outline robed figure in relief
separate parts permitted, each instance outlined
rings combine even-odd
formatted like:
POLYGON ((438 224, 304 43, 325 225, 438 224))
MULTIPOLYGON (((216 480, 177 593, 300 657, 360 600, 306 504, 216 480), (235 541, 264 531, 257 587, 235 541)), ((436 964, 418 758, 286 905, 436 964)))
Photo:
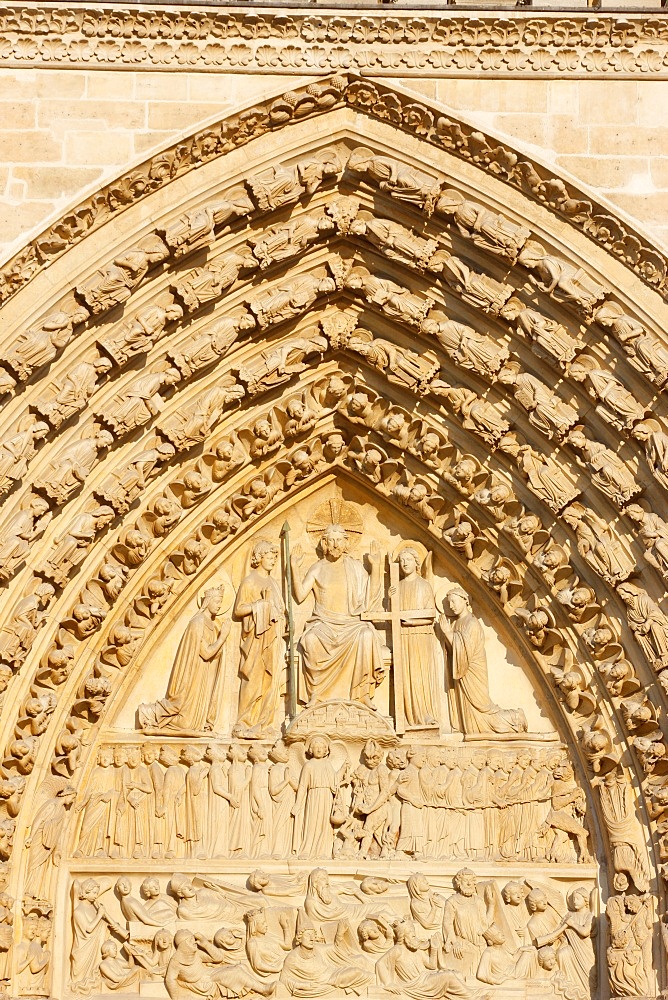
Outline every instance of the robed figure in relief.
POLYGON ((230 622, 226 621, 220 626, 215 622, 222 608, 223 594, 221 588, 210 588, 200 598, 200 610, 189 622, 179 644, 165 697, 156 703, 139 705, 138 714, 142 729, 166 729, 186 735, 213 731, 222 701, 223 689, 222 651, 230 629, 230 622))
POLYGON ((453 726, 466 734, 527 732, 527 723, 522 709, 503 709, 492 702, 490 698, 484 630, 480 622, 471 612, 468 596, 461 588, 453 588, 446 596, 446 608, 454 620, 450 628, 445 631, 446 639, 451 649, 453 689, 450 693, 450 713, 453 726))
POLYGON ((401 636, 403 660, 406 672, 403 687, 405 721, 409 726, 430 727, 439 724, 439 693, 442 687, 444 671, 440 646, 435 634, 434 625, 437 614, 434 594, 431 584, 419 574, 421 559, 416 548, 409 546, 401 549, 398 558, 401 574, 398 590, 401 612, 412 612, 411 616, 401 619, 401 636), (419 611, 425 612, 423 617, 418 616, 419 611))
POLYGON ((323 533, 320 544, 323 557, 313 564, 303 577, 301 570, 303 555, 299 546, 294 547, 291 558, 294 598, 301 604, 312 592, 316 601, 299 643, 303 659, 304 677, 310 704, 335 699, 347 699, 359 701, 374 709, 371 697, 383 669, 382 646, 378 632, 370 622, 362 620, 362 615, 379 600, 381 584, 381 555, 376 544, 369 554, 370 574, 361 561, 348 555, 349 537, 343 525, 332 524, 323 533))
POLYGON ((278 547, 265 539, 259 539, 253 546, 250 557, 251 571, 242 581, 236 596, 232 617, 241 621, 240 659, 239 674, 241 680, 237 724, 248 729, 246 736, 260 736, 272 727, 279 704, 281 670, 284 664, 285 609, 279 585, 270 575, 278 557, 278 547))

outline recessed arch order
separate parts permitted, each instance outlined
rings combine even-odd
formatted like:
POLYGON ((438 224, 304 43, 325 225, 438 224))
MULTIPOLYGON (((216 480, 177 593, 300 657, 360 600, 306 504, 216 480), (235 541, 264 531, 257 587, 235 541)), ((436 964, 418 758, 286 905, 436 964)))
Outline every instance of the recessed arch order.
MULTIPOLYGON (((6 592, 0 616, 3 762, 0 843, 9 891, 24 902, 15 937, 37 907, 67 942, 70 881, 77 812, 67 788, 84 790, 101 740, 158 644, 220 566, 276 516, 336 488, 357 496, 423 544, 485 611, 543 699, 585 787, 602 902, 653 893, 654 955, 662 945, 666 749, 661 727, 668 663, 668 620, 663 610, 668 564, 668 524, 663 519, 668 472, 663 384, 668 380, 664 260, 627 223, 548 170, 440 109, 370 81, 336 77, 296 90, 209 126, 120 178, 37 239, 5 269, 0 385, 4 395, 0 452, 0 577, 6 592), (31 877, 32 837, 49 802, 64 855, 45 850, 40 878, 31 877), (598 788, 612 775, 619 779, 621 812, 612 823, 598 788)), ((67 962, 55 958, 46 989, 67 995, 67 962)), ((646 971, 648 996, 663 986, 663 959, 646 971)), ((603 917, 597 957, 605 980, 606 923, 603 917)), ((27 982, 19 947, 9 954, 13 972, 27 982)))

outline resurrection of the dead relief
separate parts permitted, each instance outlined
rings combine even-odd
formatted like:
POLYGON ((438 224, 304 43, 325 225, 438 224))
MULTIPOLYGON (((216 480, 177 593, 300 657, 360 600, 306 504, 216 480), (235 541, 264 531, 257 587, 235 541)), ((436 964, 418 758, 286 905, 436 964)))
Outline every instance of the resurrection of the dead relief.
MULTIPOLYGON (((0 447, 0 580, 8 589, 0 630, 0 694, 8 727, 0 764, 0 975, 10 996, 69 998, 117 994, 174 998, 399 994, 420 998, 656 997, 665 961, 661 938, 666 927, 657 862, 668 861, 668 769, 662 706, 668 683, 668 617, 662 607, 668 571, 668 528, 660 502, 668 481, 668 441, 662 395, 668 364, 660 328, 591 267, 550 243, 527 216, 471 193, 427 158, 419 167, 381 150, 367 136, 266 162, 195 207, 181 206, 93 265, 80 265, 60 300, 3 344, 0 371, 7 416, 0 447)), ((587 208, 528 172, 538 201, 585 217, 587 208)), ((304 99, 336 105, 342 81, 315 85, 304 99)), ((200 162, 220 155, 219 136, 199 136, 200 162)), ((374 86, 359 80, 355 100, 367 100, 374 86)), ((381 93, 389 111, 407 102, 381 93)))

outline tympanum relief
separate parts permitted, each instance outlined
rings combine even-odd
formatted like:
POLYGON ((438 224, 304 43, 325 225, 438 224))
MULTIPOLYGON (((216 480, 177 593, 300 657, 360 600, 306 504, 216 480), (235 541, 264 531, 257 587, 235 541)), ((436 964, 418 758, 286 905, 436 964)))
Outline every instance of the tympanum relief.
MULTIPOLYGON (((156 997, 407 995, 417 998, 590 996, 595 986, 595 943, 599 920, 590 804, 545 704, 539 702, 514 650, 505 647, 481 600, 460 586, 448 557, 411 535, 408 520, 364 500, 358 489, 330 480, 315 493, 296 501, 283 516, 269 514, 256 534, 239 539, 145 656, 139 679, 102 733, 93 764, 74 806, 68 857, 71 935, 63 976, 71 996, 117 992, 156 997)), ((67 788, 34 829, 30 878, 37 898, 60 858, 45 833, 73 808, 67 788)), ((609 811, 632 792, 606 784, 609 811)), ((29 947, 39 967, 38 921, 29 947)), ((629 850, 620 827, 620 871, 629 850)), ((646 872, 638 843, 635 872, 646 872)))

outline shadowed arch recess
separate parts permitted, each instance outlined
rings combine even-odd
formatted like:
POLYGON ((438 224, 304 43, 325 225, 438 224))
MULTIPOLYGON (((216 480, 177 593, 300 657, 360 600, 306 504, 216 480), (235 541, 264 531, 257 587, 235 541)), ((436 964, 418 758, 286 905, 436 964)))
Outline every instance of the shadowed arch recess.
MULTIPOLYGON (((64 925, 68 911, 67 871, 54 865, 41 902, 25 891, 31 852, 17 850, 50 801, 64 839, 73 828, 66 789, 90 771, 98 728, 139 665, 146 634, 200 588, 198 580, 270 510, 332 475, 369 486, 452 560, 458 580, 476 596, 486 592, 551 705, 557 705, 609 866, 610 927, 630 896, 662 892, 665 743, 660 723, 668 654, 668 620, 663 613, 668 527, 660 516, 668 475, 663 386, 668 376, 665 306, 656 292, 638 282, 618 246, 592 242, 592 211, 560 181, 529 182, 528 166, 509 179, 511 152, 474 138, 468 128, 382 88, 384 115, 366 110, 372 84, 329 81, 306 89, 314 106, 289 97, 271 104, 274 126, 291 121, 280 146, 250 112, 233 124, 252 135, 253 167, 245 147, 220 154, 224 127, 194 137, 202 165, 134 201, 117 197, 124 210, 56 254, 3 307, 8 333, 0 358, 6 402, 2 414, 0 572, 5 587, 0 652, 4 669, 2 843, 8 885, 26 904, 16 924, 17 945, 35 905, 64 925), (596 787, 605 775, 618 777, 625 812, 612 827, 596 787), (436 147, 433 122, 441 135, 467 135, 455 149, 436 147)), ((597 960, 605 979, 605 921, 602 917, 597 960)), ((52 968, 54 992, 68 978, 62 963, 52 968)), ((662 900, 653 914, 657 954, 662 900)))

